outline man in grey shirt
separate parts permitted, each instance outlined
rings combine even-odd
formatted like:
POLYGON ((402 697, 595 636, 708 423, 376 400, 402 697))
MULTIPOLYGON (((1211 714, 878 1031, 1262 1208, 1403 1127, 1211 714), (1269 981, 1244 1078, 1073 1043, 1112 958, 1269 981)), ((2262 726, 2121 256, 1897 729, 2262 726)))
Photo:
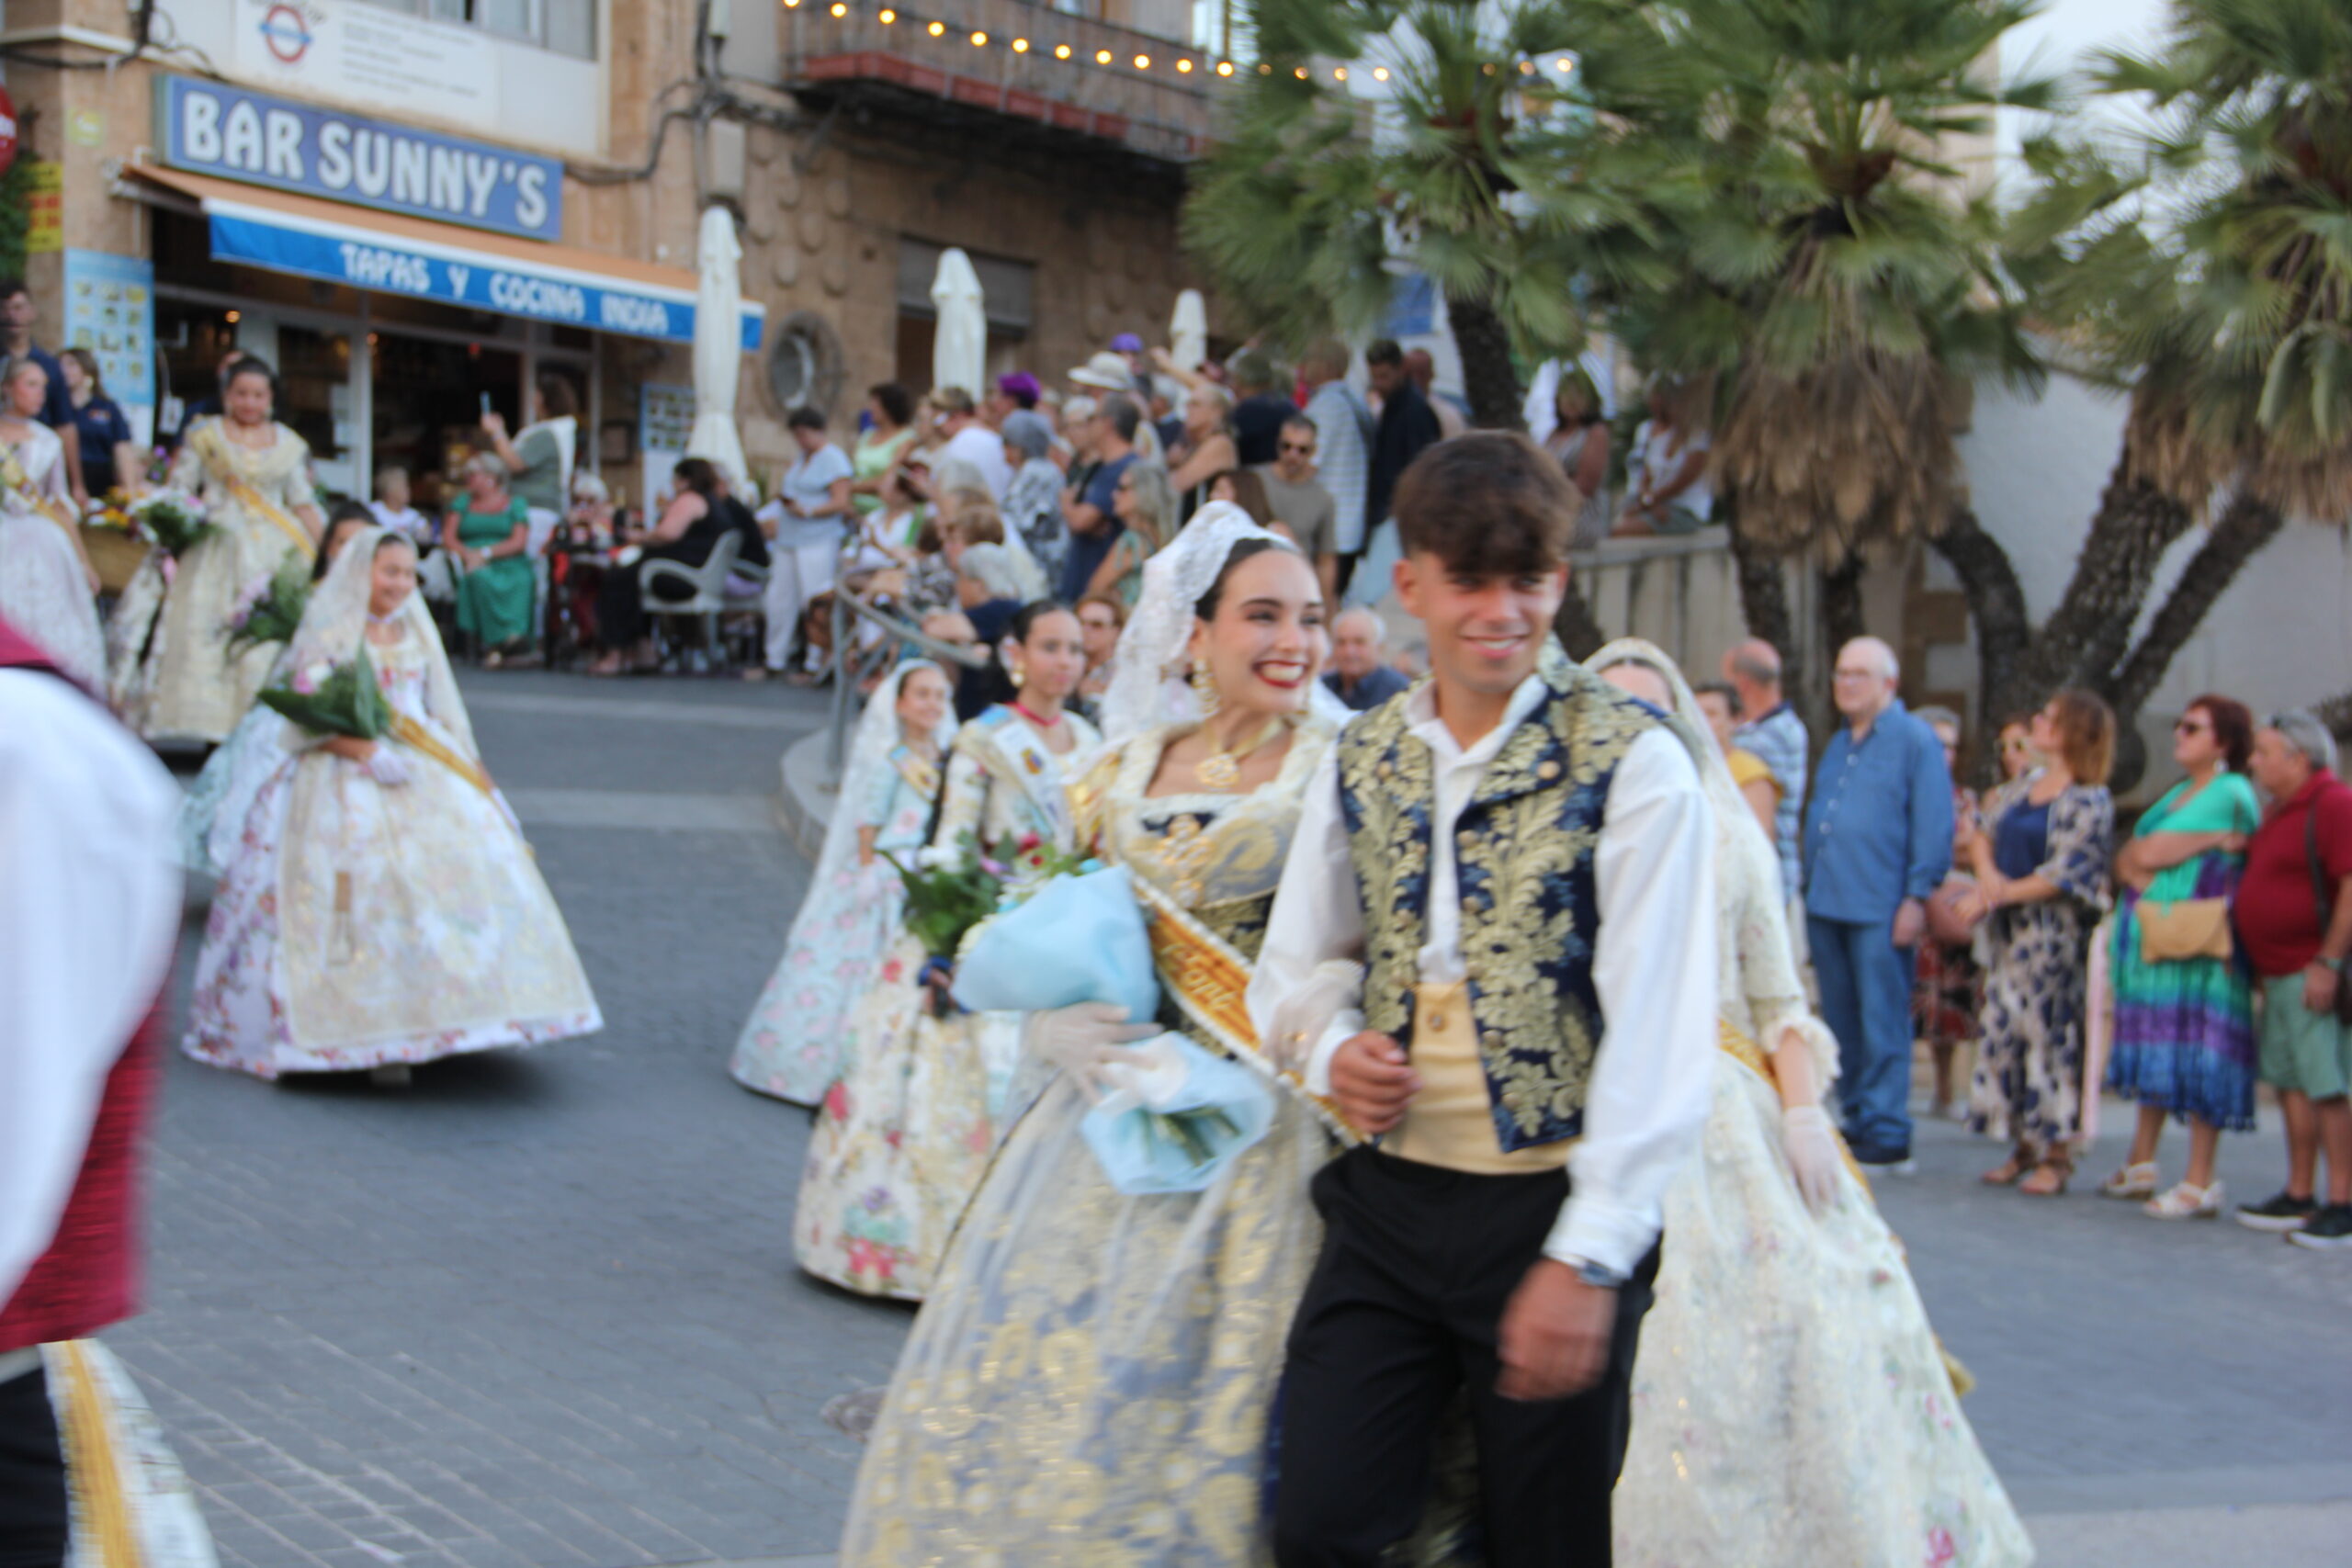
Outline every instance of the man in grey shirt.
POLYGON ((1318 433, 1315 423, 1304 413, 1294 413, 1285 418, 1278 433, 1275 461, 1253 468, 1265 487, 1274 519, 1287 527, 1316 569, 1328 605, 1336 602, 1338 557, 1336 541, 1337 510, 1333 495, 1317 480, 1316 464, 1318 433))

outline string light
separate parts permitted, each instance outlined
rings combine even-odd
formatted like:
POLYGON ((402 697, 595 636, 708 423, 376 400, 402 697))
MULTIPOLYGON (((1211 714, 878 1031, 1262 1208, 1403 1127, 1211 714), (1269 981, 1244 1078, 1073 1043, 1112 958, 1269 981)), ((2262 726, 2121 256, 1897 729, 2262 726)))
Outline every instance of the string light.
POLYGON ((1385 66, 1376 66, 1374 70, 1373 74, 1375 81, 1385 83, 1389 79, 1389 70, 1385 66))
POLYGON ((831 15, 838 19, 846 17, 848 6, 841 0, 836 0, 831 7, 831 15))
POLYGON ((1180 74, 1188 74, 1193 70, 1193 62, 1188 58, 1180 58, 1177 62, 1176 68, 1180 74))
MULTIPOLYGON (((891 27, 903 19, 921 27, 932 39, 944 39, 949 28, 945 21, 904 17, 895 6, 881 6, 874 13, 876 22, 891 27)), ((1236 64, 1227 59, 1213 62, 1178 55, 1173 62, 1175 72, 1187 77, 1198 70, 1229 79, 1237 73, 1236 64)), ((834 19, 847 19, 853 9, 852 0, 830 0, 826 9, 834 19)), ((977 50, 997 42, 986 29, 974 28, 967 34, 968 44, 977 50)), ((1013 52, 1025 55, 1041 47, 1023 36, 1006 40, 1013 52)), ((1067 62, 1080 58, 1069 43, 1053 45, 1053 59, 1067 62)), ((1133 70, 1148 73, 1155 67, 1152 55, 1139 52, 1130 57, 1133 70)), ((1113 66, 1118 58, 1113 50, 1103 47, 1093 51, 1093 62, 1100 66, 1113 66)), ((1348 81, 1346 67, 1334 68, 1334 81, 1348 81)), ((782 0, 786 9, 798 9, 803 0, 782 0)), ((1301 80, 1311 80, 1310 72, 1302 65, 1295 73, 1301 80)), ((1261 74, 1272 73, 1273 66, 1261 62, 1257 68, 1261 74)), ((1374 73, 1382 80, 1387 80, 1385 68, 1374 73)))
POLYGON ((878 21, 884 25, 890 25, 896 22, 897 17, 895 10, 886 7, 878 13, 878 21))
POLYGON ((1308 80, 1309 74, 1307 68, 1302 65, 1295 68, 1295 76, 1300 80, 1308 80))
POLYGON ((1027 53, 1031 47, 1029 41, 1024 38, 1015 38, 1011 46, 1015 53, 1027 53))
POLYGON ((1102 65, 1107 65, 1112 62, 1113 57, 1111 51, 1107 50, 1098 50, 1094 57, 1097 64, 1102 65))
POLYGON ((1134 57, 1133 65, 1137 71, 1146 71, 1149 69, 1151 64, 1150 57, 1147 54, 1139 53, 1134 57))
POLYGON ((1233 73, 1233 67, 1231 62, 1220 62, 1216 63, 1216 73, 1222 77, 1230 77, 1233 73))
POLYGON ((1521 74, 1532 74, 1535 69, 1533 62, 1523 60, 1519 62, 1518 67, 1521 74))
POLYGON ((1345 67, 1334 67, 1333 77, 1336 82, 1343 83, 1348 80, 1348 73, 1345 67))
POLYGON ((1058 60, 1068 61, 1072 53, 1070 46, 1067 44, 1057 45, 1055 51, 1055 57, 1058 60))
POLYGON ((944 23, 935 20, 929 24, 927 29, 930 35, 935 38, 943 36, 945 30, 944 23))
POLYGON ((1564 55, 1555 62, 1555 69, 1562 73, 1567 73, 1573 71, 1575 63, 1573 57, 1564 55))
POLYGON ((989 35, 983 30, 975 30, 970 36, 970 42, 973 47, 984 47, 989 40, 989 35))

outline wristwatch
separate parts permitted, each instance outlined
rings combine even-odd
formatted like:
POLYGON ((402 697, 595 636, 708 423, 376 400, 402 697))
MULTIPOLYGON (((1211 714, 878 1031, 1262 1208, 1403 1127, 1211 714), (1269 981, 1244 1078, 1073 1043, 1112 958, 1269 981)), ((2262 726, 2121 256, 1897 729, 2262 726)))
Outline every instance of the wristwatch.
POLYGON ((1583 1284, 1596 1288, 1613 1291, 1621 1288, 1630 1277, 1624 1273, 1588 1259, 1577 1258, 1565 1258, 1557 1259, 1572 1269, 1583 1284))

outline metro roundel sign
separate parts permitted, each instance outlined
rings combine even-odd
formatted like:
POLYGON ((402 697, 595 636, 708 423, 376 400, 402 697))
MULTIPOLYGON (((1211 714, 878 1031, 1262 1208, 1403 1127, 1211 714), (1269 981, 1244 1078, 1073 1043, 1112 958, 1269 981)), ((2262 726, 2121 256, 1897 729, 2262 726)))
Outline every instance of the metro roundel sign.
POLYGON ((18 152, 18 133, 17 118, 12 100, 4 87, 0 87, 0 173, 5 173, 13 164, 18 152))

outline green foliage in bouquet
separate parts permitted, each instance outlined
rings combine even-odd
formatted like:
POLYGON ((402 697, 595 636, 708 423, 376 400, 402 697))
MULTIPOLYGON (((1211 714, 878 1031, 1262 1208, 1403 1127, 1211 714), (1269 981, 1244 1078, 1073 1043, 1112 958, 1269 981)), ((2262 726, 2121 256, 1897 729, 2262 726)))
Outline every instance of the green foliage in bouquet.
POLYGON ((906 929, 922 942, 928 955, 952 964, 968 931, 997 910, 1002 878, 1001 869, 983 855, 976 837, 967 833, 955 850, 947 852, 922 851, 912 868, 886 851, 882 852, 904 883, 907 896, 905 921, 906 929))
POLYGON ((232 651, 266 643, 289 641, 298 628, 311 595, 311 579, 308 568, 298 557, 291 557, 232 614, 230 645, 232 651))
POLYGON ((392 725, 393 715, 363 645, 346 662, 331 665, 322 663, 290 672, 284 685, 266 688, 258 694, 260 701, 295 724, 317 734, 376 740, 392 725))
POLYGON ((165 495, 133 509, 133 521, 156 547, 175 558, 183 556, 188 549, 218 531, 218 525, 204 520, 195 508, 165 495))

